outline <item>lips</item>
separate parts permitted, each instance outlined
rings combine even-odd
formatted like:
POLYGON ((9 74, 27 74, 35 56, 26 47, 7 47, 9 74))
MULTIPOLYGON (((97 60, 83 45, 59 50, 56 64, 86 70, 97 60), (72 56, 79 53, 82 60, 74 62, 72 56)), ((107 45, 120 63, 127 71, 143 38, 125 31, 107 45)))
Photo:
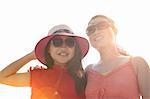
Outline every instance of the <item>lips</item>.
POLYGON ((98 37, 96 37, 95 40, 96 41, 100 40, 105 37, 100 36, 98 37))

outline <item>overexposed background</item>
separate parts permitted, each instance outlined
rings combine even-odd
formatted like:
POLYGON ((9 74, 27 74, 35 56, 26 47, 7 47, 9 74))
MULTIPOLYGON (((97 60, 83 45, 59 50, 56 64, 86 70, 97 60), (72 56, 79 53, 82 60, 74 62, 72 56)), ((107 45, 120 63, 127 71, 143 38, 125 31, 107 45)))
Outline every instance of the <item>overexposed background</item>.
MULTIPOLYGON (((46 36, 49 29, 55 25, 62 24, 66 24, 72 28, 74 32, 82 36, 86 36, 85 31, 87 24, 91 17, 97 14, 103 14, 108 16, 112 18, 116 23, 119 29, 118 38, 117 37, 118 43, 126 50, 133 55, 139 55, 145 58, 148 63, 150 62, 150 27, 149 29, 150 23, 150 11, 148 11, 150 8, 150 0, 0 0, 0 71, 6 66, 19 58, 33 50, 36 44, 42 37, 46 36)), ((12 87, 5 85, 0 84, 0 99, 30 99, 31 92, 30 88, 24 88, 12 87)), ((96 51, 91 48, 88 54, 83 61, 84 67, 91 63, 97 62, 99 58, 96 51)), ((30 66, 34 66, 41 63, 37 61, 32 61, 21 69, 20 72, 26 72, 30 66)))

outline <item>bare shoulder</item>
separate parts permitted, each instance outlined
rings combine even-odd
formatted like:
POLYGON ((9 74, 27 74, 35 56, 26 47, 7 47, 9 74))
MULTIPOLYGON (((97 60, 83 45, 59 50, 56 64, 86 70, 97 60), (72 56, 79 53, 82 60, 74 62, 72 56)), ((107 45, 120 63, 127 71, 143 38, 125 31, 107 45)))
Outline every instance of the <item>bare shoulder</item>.
POLYGON ((91 64, 87 65, 87 67, 85 69, 86 73, 91 67, 92 69, 93 64, 91 64))
POLYGON ((150 93, 150 83, 149 85, 150 81, 150 69, 148 65, 148 64, 144 58, 137 56, 139 57, 134 57, 132 58, 132 62, 133 66, 137 69, 137 76, 139 87, 141 94, 142 95, 144 99, 149 99, 150 95, 149 97, 150 93))
POLYGON ((144 58, 139 56, 134 56, 136 57, 132 57, 132 63, 137 72, 140 71, 145 70, 149 70, 149 68, 148 64, 144 58))
POLYGON ((119 56, 119 60, 126 63, 127 62, 130 60, 131 56, 119 56))
POLYGON ((137 67, 148 67, 148 65, 146 61, 143 57, 137 56, 133 57, 132 58, 132 64, 137 67))

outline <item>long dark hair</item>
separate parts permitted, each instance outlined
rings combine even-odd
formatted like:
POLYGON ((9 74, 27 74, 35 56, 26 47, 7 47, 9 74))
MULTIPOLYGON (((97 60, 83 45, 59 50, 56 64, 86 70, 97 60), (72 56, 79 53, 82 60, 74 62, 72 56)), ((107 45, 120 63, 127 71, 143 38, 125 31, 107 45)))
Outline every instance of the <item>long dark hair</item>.
MULTIPOLYGON (((85 73, 84 72, 84 71, 81 60, 82 60, 82 55, 80 47, 77 41, 75 39, 76 44, 75 45, 75 52, 74 56, 67 64, 67 69, 70 75, 71 75, 75 82, 75 86, 77 94, 79 95, 83 95, 85 91, 86 82, 87 82, 85 73)), ((54 66, 54 62, 52 58, 48 52, 48 51, 50 44, 51 40, 50 40, 47 45, 46 44, 44 55, 45 53, 45 59, 47 68, 50 69, 54 66)))

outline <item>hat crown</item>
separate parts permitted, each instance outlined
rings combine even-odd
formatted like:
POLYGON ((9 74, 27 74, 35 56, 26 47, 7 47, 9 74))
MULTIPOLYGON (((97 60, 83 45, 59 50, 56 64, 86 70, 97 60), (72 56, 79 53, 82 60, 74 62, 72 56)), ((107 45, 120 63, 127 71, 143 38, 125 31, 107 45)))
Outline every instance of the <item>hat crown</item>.
POLYGON ((50 29, 48 33, 48 35, 51 35, 55 32, 62 29, 68 30, 73 33, 72 29, 68 26, 64 24, 60 24, 62 25, 57 25, 50 29))

